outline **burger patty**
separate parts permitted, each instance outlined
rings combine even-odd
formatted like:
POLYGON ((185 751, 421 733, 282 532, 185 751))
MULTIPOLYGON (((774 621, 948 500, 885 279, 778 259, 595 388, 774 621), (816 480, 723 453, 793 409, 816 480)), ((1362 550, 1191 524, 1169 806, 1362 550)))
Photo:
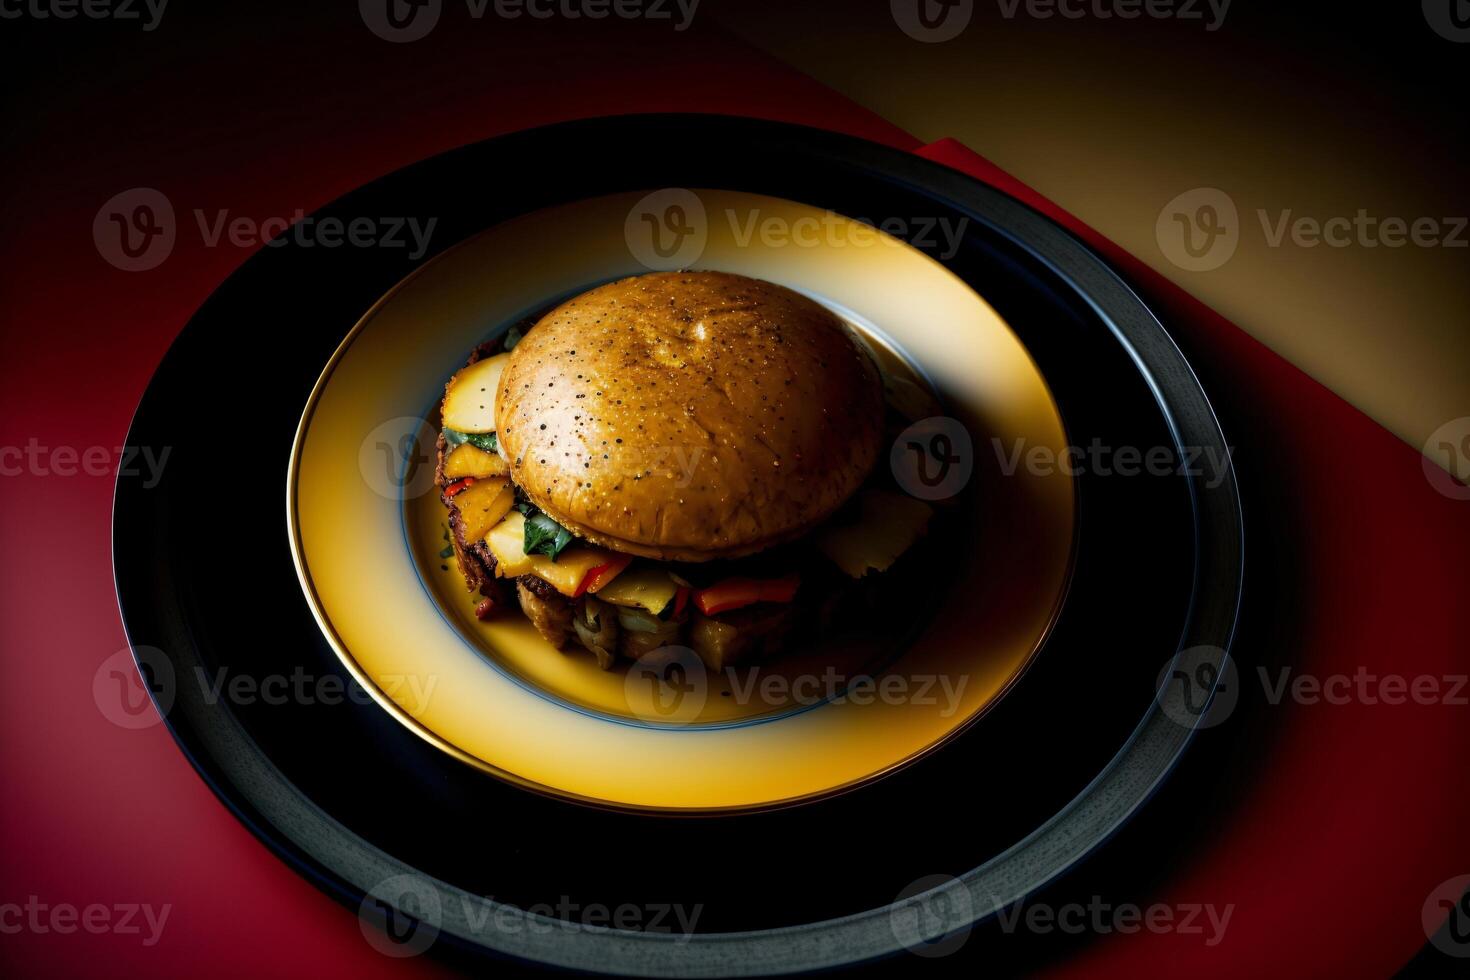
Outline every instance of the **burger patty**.
MULTIPOLYGON (((448 521, 456 557, 462 574, 466 580, 468 589, 486 595, 492 594, 486 589, 496 589, 500 580, 496 576, 497 560, 484 541, 466 542, 464 535, 463 520, 459 510, 451 498, 443 500, 449 512, 448 521)), ((548 583, 533 575, 523 575, 514 580, 522 585, 533 595, 545 601, 561 600, 570 608, 571 602, 548 583)))
POLYGON ((561 649, 573 632, 574 607, 571 601, 533 576, 520 576, 516 581, 516 591, 521 610, 533 624, 541 635, 556 648, 561 649), (549 592, 537 591, 532 583, 538 583, 547 588, 549 592))
MULTIPOLYGON (((504 589, 513 583, 520 609, 546 640, 559 649, 577 635, 573 625, 580 600, 571 600, 542 578, 528 574, 511 579, 497 578, 497 560, 484 541, 469 542, 465 539, 463 518, 453 498, 442 495, 449 482, 442 471, 451 447, 441 431, 436 441, 435 483, 441 489, 441 501, 448 511, 448 523, 454 555, 468 590, 489 598, 497 609, 507 604, 504 589)), ((670 642, 690 643, 715 670, 735 660, 750 660, 769 656, 783 647, 798 617, 796 604, 782 604, 737 610, 708 618, 689 611, 670 642)), ((500 341, 479 344, 466 359, 467 366, 501 352, 500 341)), ((637 632, 623 629, 618 647, 623 656, 636 658, 637 632)), ((600 653, 597 659, 605 667, 611 666, 600 653)))
POLYGON ((539 577, 532 575, 523 575, 518 578, 517 582, 524 585, 532 594, 541 599, 546 600, 561 599, 570 607, 572 601, 564 596, 551 585, 539 577))
POLYGON ((469 543, 464 539, 463 520, 459 510, 451 501, 445 500, 449 512, 448 523, 454 552, 460 572, 466 581, 469 591, 489 595, 486 588, 493 588, 495 581, 496 560, 484 542, 469 543))
MULTIPOLYGON (((574 604, 548 583, 534 575, 523 575, 514 580, 521 610, 547 639, 560 649, 570 632, 574 604)), ((448 511, 448 523, 457 563, 469 591, 503 602, 502 580, 496 576, 497 560, 484 541, 466 542, 462 516, 453 499, 440 496, 448 511)), ((436 441, 435 483, 442 491, 450 482, 442 472, 450 447, 441 431, 436 441)), ((465 363, 469 365, 499 353, 502 345, 499 340, 480 344, 472 350, 465 363)))
MULTIPOLYGON (((496 560, 484 541, 469 543, 464 538, 462 517, 452 498, 442 497, 442 491, 451 482, 444 476, 444 467, 450 448, 444 435, 441 431, 436 440, 435 484, 441 489, 441 499, 448 511, 448 524, 457 563, 470 591, 494 598, 500 598, 499 582, 496 576, 496 560)), ((484 342, 473 349, 466 360, 467 366, 501 352, 502 341, 484 342)))
MULTIPOLYGON (((689 642, 715 670, 734 662, 760 659, 774 654, 784 647, 797 619, 797 604, 764 604, 709 617, 693 614, 677 629, 676 642, 689 642)), ((572 626, 578 604, 535 575, 522 575, 513 580, 519 608, 549 643, 561 650, 576 634, 572 626)), ((484 542, 465 541, 462 518, 452 499, 445 499, 454 551, 469 590, 496 600, 496 606, 504 602, 502 588, 510 582, 496 577, 497 561, 484 542)), ((619 650, 624 656, 636 659, 631 648, 640 638, 632 631, 623 631, 619 650)))

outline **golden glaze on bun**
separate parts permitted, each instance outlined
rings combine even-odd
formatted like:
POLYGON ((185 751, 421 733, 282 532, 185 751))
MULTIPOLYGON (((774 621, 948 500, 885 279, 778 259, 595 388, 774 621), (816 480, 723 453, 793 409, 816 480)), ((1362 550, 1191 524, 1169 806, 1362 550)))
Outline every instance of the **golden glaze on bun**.
POLYGON ((671 272, 631 277, 585 292, 548 313, 514 348, 501 379, 496 405, 497 434, 515 482, 538 507, 576 534, 598 545, 658 559, 697 561, 748 554, 798 536, 834 511, 862 482, 878 455, 882 438, 882 386, 872 358, 832 313, 797 293, 769 282, 719 272, 671 272))

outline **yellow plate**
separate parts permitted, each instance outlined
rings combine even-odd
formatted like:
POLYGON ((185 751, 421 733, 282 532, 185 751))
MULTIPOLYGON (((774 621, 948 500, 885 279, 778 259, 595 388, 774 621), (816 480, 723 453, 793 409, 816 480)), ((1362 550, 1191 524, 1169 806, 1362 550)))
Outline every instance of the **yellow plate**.
POLYGON ((876 651, 849 644, 797 651, 752 673, 710 674, 692 658, 602 672, 585 651, 556 652, 519 616, 480 623, 452 560, 442 560, 444 514, 432 486, 433 425, 442 387, 471 347, 522 316, 599 282, 648 270, 649 253, 634 242, 641 195, 612 195, 545 210, 496 226, 430 262, 392 290, 354 327, 323 372, 301 419, 288 480, 288 518, 298 574, 320 626, 348 669, 395 718, 445 752, 522 786, 582 802, 669 812, 707 812, 770 807, 818 798, 862 784, 925 754, 977 719, 1019 677, 1053 622, 1069 575, 1075 508, 1072 481, 1053 467, 1041 472, 1006 465, 1018 446, 1062 454, 1066 439, 1054 401, 1029 354, 991 307, 936 261, 868 227, 794 202, 737 192, 695 190, 704 243, 693 266, 760 277, 802 291, 845 317, 889 357, 906 358, 924 374, 973 441, 973 486, 960 498, 979 508, 972 539, 946 542, 933 573, 945 599, 898 658, 870 674, 876 651))

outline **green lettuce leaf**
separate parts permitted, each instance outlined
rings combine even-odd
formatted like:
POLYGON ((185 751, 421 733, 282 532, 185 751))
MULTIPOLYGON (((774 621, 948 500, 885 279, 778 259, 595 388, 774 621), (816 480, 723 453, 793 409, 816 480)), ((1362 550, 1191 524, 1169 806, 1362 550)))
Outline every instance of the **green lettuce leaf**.
POLYGON ((523 549, 526 554, 543 554, 549 556, 554 562, 557 557, 573 540, 572 533, 528 502, 522 502, 515 506, 525 516, 524 527, 523 549))
POLYGON ((446 441, 451 448, 467 443, 486 452, 493 453, 498 453, 498 442, 496 433, 465 433, 445 427, 443 431, 446 441))

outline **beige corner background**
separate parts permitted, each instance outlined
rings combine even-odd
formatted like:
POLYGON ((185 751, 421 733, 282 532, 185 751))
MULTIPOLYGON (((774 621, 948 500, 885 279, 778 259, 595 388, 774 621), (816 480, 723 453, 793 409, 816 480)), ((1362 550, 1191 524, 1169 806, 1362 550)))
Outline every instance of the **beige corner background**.
POLYGON ((1208 5, 1201 0, 1204 21, 1034 18, 1008 2, 974 0, 972 17, 956 38, 925 44, 901 30, 887 1, 812 6, 754 0, 711 10, 718 24, 927 141, 954 136, 1095 227, 1419 449, 1441 424, 1470 414, 1470 227, 1458 227, 1459 244, 1386 246, 1378 229, 1344 247, 1271 240, 1282 220, 1348 218, 1432 219, 1439 238, 1448 238, 1468 213, 1462 111, 1425 102, 1447 66, 1459 65, 1460 95, 1470 62, 1470 44, 1453 44, 1431 31, 1418 3, 1386 5, 1378 13, 1343 11, 1343 16, 1394 20, 1348 24, 1353 36, 1394 33, 1423 48, 1424 76, 1386 69, 1362 42, 1316 30, 1309 18, 1285 32, 1254 21, 1243 0, 1212 32, 1208 5), (1184 253, 1155 224, 1176 196, 1202 186, 1222 190, 1237 209, 1234 253, 1215 269, 1191 272, 1170 260, 1184 253))

